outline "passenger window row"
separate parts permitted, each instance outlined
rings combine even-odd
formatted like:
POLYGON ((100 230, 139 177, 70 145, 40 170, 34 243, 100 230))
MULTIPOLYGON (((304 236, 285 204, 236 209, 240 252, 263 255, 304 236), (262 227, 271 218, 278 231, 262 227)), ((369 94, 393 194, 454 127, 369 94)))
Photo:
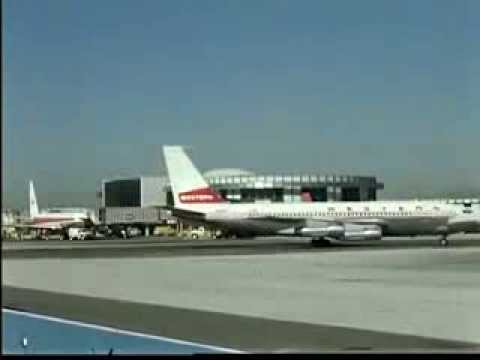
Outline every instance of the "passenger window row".
POLYGON ((392 211, 374 212, 376 211, 368 212, 331 212, 304 212, 294 213, 288 212, 274 213, 270 212, 262 213, 257 214, 261 216, 274 217, 292 218, 296 217, 298 218, 315 217, 391 217, 418 216, 420 212, 423 215, 431 215, 431 212, 427 211, 404 211, 396 212, 392 211))

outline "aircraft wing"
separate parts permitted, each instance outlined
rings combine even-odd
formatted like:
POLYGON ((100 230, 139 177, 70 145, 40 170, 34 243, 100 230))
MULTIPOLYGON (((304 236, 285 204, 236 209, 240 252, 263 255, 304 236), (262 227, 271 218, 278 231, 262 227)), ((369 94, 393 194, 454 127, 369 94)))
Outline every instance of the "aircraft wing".
POLYGON ((355 219, 315 218, 317 219, 303 218, 277 217, 270 216, 253 216, 248 218, 258 222, 276 224, 280 228, 283 224, 284 228, 276 232, 280 235, 293 235, 320 237, 329 237, 346 240, 355 240, 376 239, 381 238, 384 229, 387 225, 384 219, 374 219, 370 218, 364 219, 355 219))
POLYGON ((327 217, 311 219, 311 218, 278 217, 276 216, 257 216, 253 215, 248 217, 249 219, 261 221, 275 222, 279 223, 288 224, 305 225, 303 226, 312 225, 322 227, 329 226, 333 224, 338 225, 356 224, 361 225, 376 225, 382 227, 387 226, 387 222, 383 219, 377 218, 348 218, 342 219, 327 217))

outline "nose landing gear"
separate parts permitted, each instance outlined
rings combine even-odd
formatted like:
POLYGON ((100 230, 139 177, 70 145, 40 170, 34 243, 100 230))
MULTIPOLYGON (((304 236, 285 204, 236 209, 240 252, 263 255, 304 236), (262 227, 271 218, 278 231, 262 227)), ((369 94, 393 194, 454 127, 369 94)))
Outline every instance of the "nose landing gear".
POLYGON ((440 237, 439 243, 441 247, 447 247, 449 244, 449 240, 448 242, 447 236, 446 234, 442 234, 441 239, 440 237))

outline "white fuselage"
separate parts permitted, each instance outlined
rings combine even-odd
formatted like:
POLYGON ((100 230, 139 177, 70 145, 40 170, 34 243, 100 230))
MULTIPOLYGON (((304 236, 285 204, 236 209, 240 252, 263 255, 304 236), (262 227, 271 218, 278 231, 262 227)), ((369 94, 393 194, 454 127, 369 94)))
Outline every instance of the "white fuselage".
POLYGON ((444 238, 448 233, 461 232, 472 232, 480 230, 480 205, 471 201, 463 201, 463 203, 451 203, 447 201, 380 201, 358 202, 313 202, 291 203, 250 203, 234 204, 226 202, 206 181, 181 146, 163 146, 165 161, 172 189, 174 204, 174 214, 181 218, 213 225, 236 233, 273 235, 277 234, 309 236, 313 238, 333 238, 339 240, 381 239, 382 235, 442 234, 444 238))
POLYGON ((251 203, 233 204, 229 203, 209 204, 181 204, 181 209, 205 214, 205 222, 223 227, 255 234, 279 234, 283 233, 290 234, 286 229, 290 224, 292 228, 297 224, 329 222, 337 222, 359 224, 374 224, 382 227, 384 235, 440 234, 458 232, 471 232, 480 231, 480 205, 451 204, 444 201, 371 201, 369 202, 332 202, 322 203, 318 202, 304 203, 251 203))
POLYGON ((27 222, 28 226, 39 229, 59 229, 64 228, 73 224, 90 222, 95 224, 97 221, 92 210, 85 208, 68 208, 64 207, 60 208, 51 208, 40 211, 38 205, 34 187, 33 180, 30 180, 29 185, 29 211, 30 217, 27 222))
POLYGON ((31 217, 30 221, 35 225, 49 225, 53 226, 57 225, 61 227, 67 225, 71 223, 83 223, 90 220, 95 221, 92 217, 92 212, 87 209, 74 209, 64 208, 62 209, 57 209, 45 210, 31 217))

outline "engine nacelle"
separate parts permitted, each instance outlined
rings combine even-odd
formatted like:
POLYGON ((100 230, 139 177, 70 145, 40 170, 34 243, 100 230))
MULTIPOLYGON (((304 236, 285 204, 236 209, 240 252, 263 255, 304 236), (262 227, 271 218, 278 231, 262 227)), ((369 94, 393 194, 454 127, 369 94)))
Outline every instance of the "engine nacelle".
POLYGON ((328 225, 330 226, 315 228, 317 227, 304 227, 297 230, 297 234, 304 236, 319 237, 323 237, 327 236, 334 237, 342 237, 345 232, 344 226, 338 225, 328 225))
POLYGON ((355 241, 378 240, 382 239, 382 231, 381 227, 374 225, 348 224, 343 225, 337 224, 316 224, 312 223, 304 227, 293 228, 284 229, 278 232, 278 234, 287 235, 296 235, 310 237, 327 237, 342 241, 355 241))
POLYGON ((365 225, 347 224, 345 227, 345 231, 343 235, 339 240, 348 241, 360 241, 377 240, 381 240, 382 236, 382 230, 379 226, 375 225, 365 225))

